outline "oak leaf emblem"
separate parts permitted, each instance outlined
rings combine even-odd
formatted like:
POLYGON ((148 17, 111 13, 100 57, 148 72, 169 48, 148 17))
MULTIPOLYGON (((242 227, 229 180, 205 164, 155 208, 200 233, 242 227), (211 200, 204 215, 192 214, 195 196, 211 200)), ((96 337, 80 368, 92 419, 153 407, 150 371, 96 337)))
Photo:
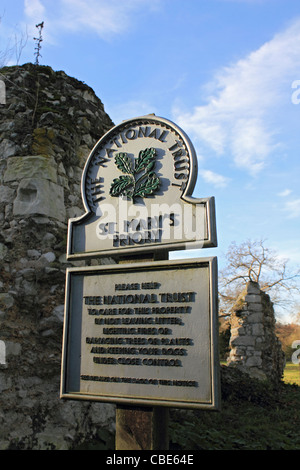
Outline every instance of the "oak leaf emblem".
POLYGON ((146 197, 150 196, 157 191, 160 185, 160 179, 154 171, 157 153, 155 148, 147 148, 147 149, 140 151, 138 157, 133 159, 125 152, 118 153, 115 157, 115 163, 118 169, 124 173, 124 174, 119 177, 114 179, 110 188, 110 195, 115 197, 124 196, 134 200, 137 197, 146 197))

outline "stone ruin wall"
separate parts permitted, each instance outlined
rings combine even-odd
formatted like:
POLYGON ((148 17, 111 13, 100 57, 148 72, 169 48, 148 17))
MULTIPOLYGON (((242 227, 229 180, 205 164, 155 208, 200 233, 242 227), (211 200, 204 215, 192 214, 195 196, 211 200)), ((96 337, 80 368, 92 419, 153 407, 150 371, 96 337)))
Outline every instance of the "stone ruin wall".
POLYGON ((230 318, 231 336, 230 341, 230 354, 227 363, 228 366, 237 368, 260 380, 269 380, 274 383, 278 383, 281 379, 283 374, 285 363, 285 356, 282 350, 280 342, 275 333, 275 316, 272 302, 267 294, 261 291, 257 283, 249 282, 245 290, 238 299, 233 309, 233 312, 230 318))
POLYGON ((63 72, 55 72, 49 67, 27 64, 20 67, 8 67, 0 70, 0 77, 6 84, 6 104, 0 105, 1 118, 0 127, 0 349, 0 449, 67 449, 72 448, 106 430, 113 430, 115 418, 113 405, 65 400, 59 399, 62 337, 64 307, 65 271, 67 266, 79 265, 84 262, 66 263, 67 219, 83 213, 80 185, 82 170, 88 154, 98 140, 113 124, 93 90, 81 82, 68 76, 63 72))

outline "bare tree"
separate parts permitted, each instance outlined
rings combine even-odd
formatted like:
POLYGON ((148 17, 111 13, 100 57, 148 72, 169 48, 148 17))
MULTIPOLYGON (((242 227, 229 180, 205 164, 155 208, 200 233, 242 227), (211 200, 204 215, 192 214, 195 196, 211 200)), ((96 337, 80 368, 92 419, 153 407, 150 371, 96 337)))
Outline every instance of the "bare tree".
POLYGON ((298 324, 300 324, 300 307, 299 303, 296 307, 296 313, 294 315, 295 322, 298 324))
MULTIPOLYGON (((4 67, 6 64, 10 59, 13 53, 13 48, 7 45, 2 49, 0 51, 0 68, 4 67)), ((1 26, 3 16, 2 18, 0 15, 0 24, 1 26)))
POLYGON ((26 32, 21 32, 20 35, 19 35, 15 33, 15 49, 14 47, 16 60, 16 65, 19 65, 20 60, 23 50, 26 46, 28 41, 28 34, 27 25, 26 27, 26 32))
POLYGON ((300 294, 300 288, 299 282, 300 274, 300 269, 292 273, 288 267, 288 260, 282 258, 274 251, 265 246, 265 240, 259 240, 253 241, 249 240, 239 245, 234 242, 230 245, 226 256, 228 263, 225 269, 220 272, 220 286, 219 284, 220 296, 221 312, 226 315, 239 294, 249 281, 258 283, 261 290, 270 293, 273 302, 283 306, 291 303, 293 294, 300 294))
MULTIPOLYGON (((16 60, 16 65, 19 65, 20 59, 23 51, 26 46, 28 39, 28 32, 26 26, 26 31, 18 31, 14 33, 14 39, 8 35, 7 41, 7 45, 0 51, 0 68, 4 67, 7 63, 11 62, 14 55, 16 60)), ((0 25, 1 23, 3 17, 0 17, 0 25)), ((16 25, 16 29, 19 27, 16 25)))

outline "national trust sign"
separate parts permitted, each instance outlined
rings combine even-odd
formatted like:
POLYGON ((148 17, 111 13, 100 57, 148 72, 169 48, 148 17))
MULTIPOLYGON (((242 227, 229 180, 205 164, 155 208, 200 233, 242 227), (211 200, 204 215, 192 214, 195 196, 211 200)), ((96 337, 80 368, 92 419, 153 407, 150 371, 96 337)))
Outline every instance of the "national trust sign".
POLYGON ((193 145, 183 131, 173 123, 165 119, 151 115, 143 117, 127 120, 113 128, 101 138, 92 151, 86 163, 82 178, 82 194, 85 211, 83 217, 69 220, 69 234, 67 254, 68 260, 99 256, 116 256, 132 253, 151 252, 162 250, 166 251, 190 248, 213 247, 217 245, 215 222, 214 197, 195 199, 192 195, 197 176, 197 161, 193 145))
POLYGON ((148 253, 217 246, 215 221, 214 198, 195 199, 191 196, 197 177, 196 155, 190 140, 178 126, 165 119, 150 115, 128 120, 116 126, 100 139, 88 158, 82 175, 82 194, 85 210, 83 217, 69 220, 67 259, 72 260, 104 257, 113 258, 112 264, 67 269, 61 388, 61 398, 105 401, 133 405, 165 406, 214 409, 219 407, 218 309, 217 304, 217 257, 210 258, 118 263, 120 257, 135 255, 138 260, 148 253))

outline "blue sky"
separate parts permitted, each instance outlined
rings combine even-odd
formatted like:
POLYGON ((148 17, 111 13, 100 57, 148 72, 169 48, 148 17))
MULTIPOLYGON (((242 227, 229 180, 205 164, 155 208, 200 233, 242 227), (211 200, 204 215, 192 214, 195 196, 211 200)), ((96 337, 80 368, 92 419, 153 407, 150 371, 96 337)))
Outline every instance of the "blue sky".
MULTIPOLYGON (((1 0, 0 49, 4 50, 27 30, 28 38, 19 63, 35 62, 33 37, 37 35, 36 24, 45 21, 40 63, 65 72, 91 86, 102 101, 106 111, 117 125, 124 119, 152 113, 174 121, 187 133, 195 146, 198 158, 198 179, 194 193, 196 197, 216 196, 218 248, 189 253, 189 255, 206 256, 217 255, 221 269, 225 261, 224 254, 232 241, 240 243, 248 239, 265 238, 267 246, 277 251, 280 256, 290 259, 290 268, 297 268, 300 264, 300 132, 300 4, 297 0, 1 0)), ((9 64, 14 64, 16 60, 13 52, 7 59, 9 64)))

